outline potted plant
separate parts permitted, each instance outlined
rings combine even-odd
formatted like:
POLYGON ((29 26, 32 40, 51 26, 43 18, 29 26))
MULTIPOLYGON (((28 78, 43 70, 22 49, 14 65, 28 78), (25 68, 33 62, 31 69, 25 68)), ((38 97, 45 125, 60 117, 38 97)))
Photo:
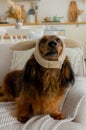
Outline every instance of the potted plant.
POLYGON ((14 1, 9 0, 10 6, 8 9, 7 13, 6 11, 7 17, 9 17, 15 19, 18 26, 21 26, 23 21, 22 16, 22 10, 21 6, 18 5, 13 2, 14 1))

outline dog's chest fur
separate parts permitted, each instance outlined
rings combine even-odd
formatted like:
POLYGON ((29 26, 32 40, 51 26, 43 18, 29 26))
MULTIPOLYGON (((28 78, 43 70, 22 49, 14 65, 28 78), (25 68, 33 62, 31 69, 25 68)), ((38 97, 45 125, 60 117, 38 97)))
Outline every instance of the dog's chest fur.
POLYGON ((45 68, 39 65, 33 57, 32 59, 27 62, 27 64, 26 68, 27 68, 26 70, 28 71, 23 72, 25 73, 24 78, 25 85, 23 86, 27 86, 27 91, 29 91, 30 96, 32 95, 36 96, 34 95, 38 93, 39 96, 45 96, 49 97, 61 95, 63 90, 64 90, 65 87, 63 86, 61 89, 61 84, 60 80, 61 74, 61 70, 59 69, 55 69, 45 68), (28 68, 28 67, 27 66, 29 66, 29 71, 28 68), (27 77, 30 76, 29 78, 27 77))
POLYGON ((65 91, 64 92, 65 88, 60 88, 59 83, 60 70, 54 69, 47 69, 40 67, 39 68, 39 69, 35 78, 33 81, 33 84, 32 82, 31 86, 28 87, 30 88, 29 91, 30 89, 29 93, 32 98, 32 102, 35 102, 33 103, 32 104, 33 112, 34 114, 39 113, 37 114, 42 113, 40 114, 52 113, 52 111, 56 111, 57 112, 59 107, 65 91))
POLYGON ((37 72, 36 71, 36 76, 31 82, 30 80, 30 84, 28 84, 29 91, 30 97, 32 94, 32 96, 34 95, 35 97, 35 94, 39 96, 43 96, 43 97, 45 96, 47 98, 55 97, 61 95, 63 91, 63 88, 59 88, 61 87, 60 84, 59 80, 60 74, 60 70, 54 69, 48 69, 40 67, 39 68, 37 72))
POLYGON ((39 85, 37 86, 41 89, 41 93, 44 94, 46 94, 47 95, 48 93, 48 96, 54 93, 54 96, 56 92, 57 94, 59 87, 59 82, 58 84, 59 76, 59 69, 58 71, 55 69, 45 69, 41 68, 38 72, 37 78, 36 82, 38 79, 38 82, 37 83, 41 85, 39 87, 39 85), (41 72, 41 76, 40 74, 41 72))
POLYGON ((31 76, 36 78, 32 78, 32 80, 30 80, 30 84, 28 84, 27 91, 29 95, 28 96, 30 95, 33 99, 33 101, 35 105, 33 105, 34 111, 36 106, 37 107, 36 110, 41 111, 47 109, 46 111, 47 111, 52 107, 54 106, 54 108, 57 108, 58 101, 60 101, 60 99, 62 96, 64 92, 64 89, 66 88, 60 88, 59 80, 60 74, 60 70, 58 69, 47 69, 42 67, 37 63, 35 66, 35 63, 33 68, 36 66, 38 68, 38 71, 37 69, 33 69, 32 74, 33 75, 31 76), (40 108, 40 110, 37 109, 40 108), (34 101, 35 98, 35 103, 34 101), (36 70, 36 72, 34 71, 36 70), (48 107, 49 105, 49 109, 48 107), (36 73, 36 76, 35 75, 36 73))

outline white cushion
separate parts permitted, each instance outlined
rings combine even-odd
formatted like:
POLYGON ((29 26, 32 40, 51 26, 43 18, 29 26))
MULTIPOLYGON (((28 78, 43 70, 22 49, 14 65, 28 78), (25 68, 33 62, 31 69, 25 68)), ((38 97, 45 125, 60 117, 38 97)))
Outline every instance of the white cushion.
POLYGON ((82 68, 82 71, 84 71, 84 64, 82 63, 82 66, 79 67, 80 63, 82 62, 83 62, 84 58, 82 61, 83 56, 83 52, 81 48, 66 48, 66 52, 70 62, 76 75, 77 75, 80 68, 82 68))
MULTIPOLYGON (((11 65, 11 70, 20 69, 22 69, 24 66, 26 62, 30 57, 33 53, 34 49, 34 48, 29 50, 23 51, 13 51, 13 53, 11 65)), ((80 66, 81 62, 83 62, 81 59, 83 54, 82 50, 79 48, 66 48, 66 52, 68 57, 70 61, 74 71, 76 75, 83 75, 83 73, 79 74, 78 72, 80 67, 81 69, 82 67, 81 72, 83 71, 83 67, 84 67, 82 63, 82 66, 79 67, 79 64, 80 66)))
POLYGON ((66 122, 62 124, 62 126, 61 124, 57 130, 85 130, 85 129, 82 124, 74 122, 66 122))
POLYGON ((40 31, 36 32, 38 31, 30 31, 29 34, 29 38, 33 40, 39 39, 39 38, 43 37, 44 33, 45 32, 40 31))
POLYGON ((32 49, 23 51, 13 51, 12 59, 11 64, 11 70, 20 69, 22 69, 27 61, 31 56, 33 53, 35 48, 32 49))
MULTIPOLYGON (((86 129, 86 98, 84 98, 82 103, 81 104, 80 108, 79 109, 76 117, 74 121, 77 122, 78 122, 84 125, 86 129)), ((85 85, 86 87, 86 84, 85 85)))
POLYGON ((10 71, 11 58, 12 54, 12 50, 8 49, 12 46, 12 43, 0 43, 0 85, 2 81, 4 76, 6 76, 4 75, 10 71))

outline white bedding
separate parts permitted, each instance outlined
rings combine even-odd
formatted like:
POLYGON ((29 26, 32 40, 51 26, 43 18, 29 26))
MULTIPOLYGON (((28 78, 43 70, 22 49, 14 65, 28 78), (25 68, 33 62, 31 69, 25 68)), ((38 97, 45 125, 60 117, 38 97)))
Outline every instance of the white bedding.
MULTIPOLYGON (((7 103, 0 103, 0 130, 58 130, 59 126, 63 125, 65 123, 70 122, 76 119, 77 115, 80 110, 79 110, 83 101, 84 101, 84 98, 86 101, 86 78, 81 77, 77 77, 79 78, 76 78, 76 81, 74 86, 69 89, 66 93, 64 97, 66 99, 63 102, 62 107, 62 111, 66 118, 63 120, 57 121, 59 120, 55 120, 48 115, 44 116, 42 115, 38 115, 33 117, 28 121, 24 124, 23 124, 19 122, 18 122, 16 118, 12 116, 12 113, 15 108, 15 104, 11 102, 7 103)), ((85 122, 86 120, 86 115, 85 117, 86 111, 85 111, 81 113, 84 117, 85 122)), ((86 102, 83 107, 85 107, 86 109, 86 102)))

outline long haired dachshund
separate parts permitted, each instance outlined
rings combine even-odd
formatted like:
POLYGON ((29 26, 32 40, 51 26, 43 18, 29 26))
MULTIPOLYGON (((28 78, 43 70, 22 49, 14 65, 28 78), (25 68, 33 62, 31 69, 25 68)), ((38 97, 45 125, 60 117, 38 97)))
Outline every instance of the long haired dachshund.
POLYGON ((72 69, 71 65, 67 57, 64 53, 62 57, 63 61, 59 61, 59 58, 65 50, 64 49, 63 41, 58 37, 53 35, 54 36, 45 36, 40 39, 37 44, 38 44, 39 54, 40 52, 41 57, 38 61, 37 58, 36 51, 27 62, 23 70, 17 70, 10 72, 5 76, 2 86, 0 90, 0 101, 15 101, 16 105, 16 116, 19 121, 24 123, 25 122, 30 118, 35 115, 40 114, 44 114, 44 115, 48 114, 55 119, 63 119, 64 117, 59 108, 63 98, 66 89, 69 85, 74 83, 74 73, 72 69), (42 63, 40 63, 40 61, 41 58, 45 59, 45 62, 43 66, 42 67, 42 63), (50 66, 51 67, 47 66, 47 62, 49 62, 50 66), (52 65, 56 65, 54 67, 50 64, 55 63, 52 65))

